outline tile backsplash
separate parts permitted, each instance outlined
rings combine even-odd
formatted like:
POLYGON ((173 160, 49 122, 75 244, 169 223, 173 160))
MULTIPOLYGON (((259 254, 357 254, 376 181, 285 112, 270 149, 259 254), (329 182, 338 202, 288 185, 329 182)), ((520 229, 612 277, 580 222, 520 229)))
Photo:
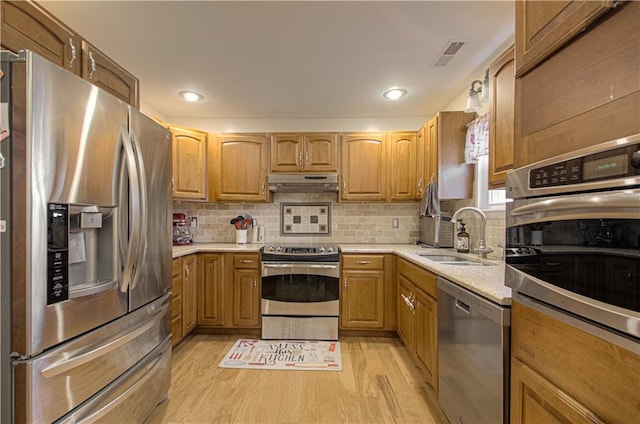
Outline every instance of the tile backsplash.
MULTIPOLYGON (((188 216, 197 218, 198 228, 194 231, 193 242, 208 243, 235 243, 235 229, 229 222, 234 217, 248 213, 261 225, 266 227, 266 243, 278 243, 303 244, 308 243, 413 244, 418 240, 418 217, 420 206, 419 202, 405 203, 338 203, 336 193, 310 193, 304 194, 274 193, 272 203, 217 203, 173 202, 174 212, 182 212, 188 216), (331 210, 330 235, 282 235, 280 231, 281 203, 330 203, 331 210), (393 228, 393 218, 398 218, 398 228, 393 228)), ((490 215, 486 227, 485 236, 487 245, 495 250, 489 257, 502 258, 502 250, 497 244, 504 241, 504 217, 494 218, 490 215)), ((464 217, 470 237, 471 248, 477 247, 480 221, 476 215, 466 213, 464 217)), ((472 201, 442 201, 442 210, 452 213, 458 208, 469 205, 472 201)))

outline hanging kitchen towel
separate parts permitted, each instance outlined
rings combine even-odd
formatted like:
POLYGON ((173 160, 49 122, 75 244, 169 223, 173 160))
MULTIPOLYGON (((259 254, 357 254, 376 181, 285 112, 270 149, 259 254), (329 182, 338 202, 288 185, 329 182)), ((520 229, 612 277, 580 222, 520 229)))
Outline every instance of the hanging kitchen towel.
POLYGON ((440 214, 440 206, 438 194, 438 187, 433 177, 432 177, 428 185, 426 186, 421 210, 421 216, 430 216, 440 214))
POLYGON ((467 124, 467 130, 465 144, 465 164, 472 164, 477 163, 478 157, 488 154, 489 128, 488 112, 467 124))

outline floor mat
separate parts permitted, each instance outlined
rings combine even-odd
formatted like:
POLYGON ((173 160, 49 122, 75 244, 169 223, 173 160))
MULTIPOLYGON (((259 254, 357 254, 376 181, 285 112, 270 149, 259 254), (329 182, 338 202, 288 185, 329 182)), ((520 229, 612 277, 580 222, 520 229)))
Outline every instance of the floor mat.
POLYGON ((239 339, 227 353, 218 366, 224 368, 266 369, 283 370, 309 370, 342 371, 342 361, 340 347, 340 343, 336 341, 278 340, 239 339))

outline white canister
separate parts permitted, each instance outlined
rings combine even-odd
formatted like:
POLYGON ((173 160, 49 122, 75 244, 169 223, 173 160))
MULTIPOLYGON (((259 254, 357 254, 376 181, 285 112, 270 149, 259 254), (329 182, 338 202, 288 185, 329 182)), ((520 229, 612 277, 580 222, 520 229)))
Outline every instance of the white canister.
POLYGON ((252 227, 251 231, 251 235, 252 243, 258 243, 258 227, 252 227))
POLYGON ((258 233, 258 243, 265 243, 266 237, 266 230, 264 226, 262 225, 261 225, 257 227, 258 233))
POLYGON ((247 234, 248 230, 244 229, 239 229, 237 230, 236 231, 236 243, 239 244, 246 244, 247 242, 247 234))

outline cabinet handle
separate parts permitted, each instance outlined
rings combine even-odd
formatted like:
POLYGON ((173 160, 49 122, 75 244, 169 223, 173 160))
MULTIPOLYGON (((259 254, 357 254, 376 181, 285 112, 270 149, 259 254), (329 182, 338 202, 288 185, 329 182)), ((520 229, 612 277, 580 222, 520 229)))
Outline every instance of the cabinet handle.
POLYGON ((305 165, 309 165, 309 153, 307 152, 305 152, 305 165))
POLYGON ((238 262, 243 263, 253 263, 254 261, 255 260, 242 259, 238 262))
POLYGON ((346 277, 343 284, 343 288, 345 292, 347 291, 348 283, 346 277))
POLYGON ((302 166, 303 154, 301 151, 298 156, 298 161, 296 165, 298 166, 302 166))
POLYGON ((185 280, 189 277, 190 273, 190 269, 189 267, 185 267, 185 280))
POLYGON ((423 177, 420 177, 420 178, 417 185, 419 192, 422 188, 422 185, 423 177))
POLYGON ((69 68, 72 68, 75 61, 77 57, 77 53, 75 45, 73 43, 73 39, 71 38, 69 38, 69 44, 71 51, 71 58, 69 61, 69 65, 68 63, 69 68))
POLYGON ((265 183, 264 178, 261 185, 261 190, 260 188, 261 194, 264 194, 265 187, 265 183))
POLYGON ((257 287, 257 281, 255 277, 254 276, 253 284, 253 288, 256 289, 257 287))
POLYGON ((346 183, 346 179, 343 178, 343 190, 346 191, 347 189, 346 183))
POLYGON ((357 263, 356 264, 364 265, 371 264, 371 261, 367 260, 359 260, 355 262, 357 263))
POLYGON ((93 75, 96 70, 96 63, 94 58, 93 57, 92 52, 89 52, 90 70, 91 68, 91 70, 89 74, 89 79, 92 80, 93 75))

